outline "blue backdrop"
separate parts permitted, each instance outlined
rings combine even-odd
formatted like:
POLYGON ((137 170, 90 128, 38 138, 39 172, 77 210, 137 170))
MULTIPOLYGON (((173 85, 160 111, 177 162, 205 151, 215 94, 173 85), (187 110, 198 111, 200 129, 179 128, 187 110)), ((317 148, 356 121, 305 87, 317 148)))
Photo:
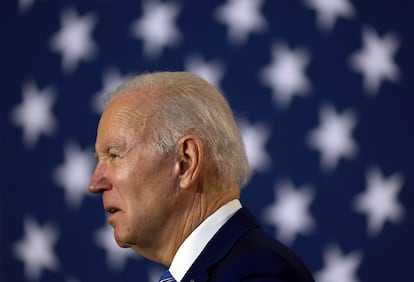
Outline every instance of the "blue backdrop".
POLYGON ((99 197, 88 195, 87 186, 95 163, 93 149, 102 93, 115 87, 129 75, 151 70, 188 70, 199 74, 221 90, 235 111, 255 175, 242 193, 242 202, 255 213, 267 231, 294 249, 303 259, 319 281, 414 281, 413 254, 414 176, 413 155, 414 87, 413 70, 414 6, 410 0, 379 1, 322 0, 159 1, 72 1, 20 0, 13 3, 1 2, 1 105, 0 281, 156 281, 163 268, 130 251, 116 247, 99 197))

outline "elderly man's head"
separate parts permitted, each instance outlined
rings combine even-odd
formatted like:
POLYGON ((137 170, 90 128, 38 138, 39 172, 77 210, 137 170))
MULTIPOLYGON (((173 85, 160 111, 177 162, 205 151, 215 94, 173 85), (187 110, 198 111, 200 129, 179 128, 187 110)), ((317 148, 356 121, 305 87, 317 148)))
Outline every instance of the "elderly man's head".
POLYGON ((247 183, 250 177, 250 170, 242 140, 231 110, 224 97, 211 85, 196 75, 186 72, 162 72, 158 73, 150 73, 138 76, 129 80, 108 96, 107 103, 119 95, 133 91, 140 92, 150 100, 147 111, 152 113, 148 121, 146 133, 155 151, 162 153, 172 151, 180 138, 188 134, 195 134, 201 139, 206 149, 206 152, 215 164, 222 180, 235 181, 241 188, 247 183))
POLYGON ((250 176, 250 171, 241 137, 231 110, 223 96, 212 86, 197 76, 184 72, 162 72, 141 75, 131 79, 122 85, 108 97, 107 105, 99 124, 96 143, 98 162, 89 188, 92 193, 102 193, 105 209, 111 214, 108 220, 114 228, 115 238, 120 246, 133 248, 155 261, 166 262, 169 258, 162 258, 158 250, 169 250, 172 255, 181 242, 196 226, 224 202, 239 197, 239 189, 246 184, 250 176), (167 236, 175 236, 176 240, 166 240, 167 236), (167 232, 178 232, 178 234, 168 235, 167 232))

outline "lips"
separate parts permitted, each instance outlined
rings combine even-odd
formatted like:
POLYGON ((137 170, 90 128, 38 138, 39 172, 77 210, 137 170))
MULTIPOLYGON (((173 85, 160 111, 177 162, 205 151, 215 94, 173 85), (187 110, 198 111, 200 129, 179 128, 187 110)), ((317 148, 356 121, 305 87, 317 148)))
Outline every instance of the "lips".
POLYGON ((108 213, 113 214, 119 211, 119 209, 113 206, 105 206, 105 209, 108 213))

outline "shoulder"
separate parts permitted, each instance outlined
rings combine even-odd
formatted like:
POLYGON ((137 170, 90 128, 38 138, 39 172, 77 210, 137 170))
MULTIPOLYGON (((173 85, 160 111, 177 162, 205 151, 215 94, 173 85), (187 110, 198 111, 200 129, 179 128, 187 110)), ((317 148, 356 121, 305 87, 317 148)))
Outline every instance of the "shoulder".
POLYGON ((257 282, 259 276, 265 281, 294 281, 309 282, 313 281, 312 277, 304 264, 292 251, 282 244, 269 236, 260 228, 254 228, 246 233, 236 242, 228 253, 215 265, 210 269, 213 277, 212 281, 248 281, 250 278, 257 282))
POLYGON ((267 281, 314 282, 313 278, 308 270, 301 260, 288 248, 278 241, 266 234, 252 214, 246 208, 242 208, 231 217, 213 237, 193 264, 182 281, 203 281, 226 282, 253 281, 267 281))

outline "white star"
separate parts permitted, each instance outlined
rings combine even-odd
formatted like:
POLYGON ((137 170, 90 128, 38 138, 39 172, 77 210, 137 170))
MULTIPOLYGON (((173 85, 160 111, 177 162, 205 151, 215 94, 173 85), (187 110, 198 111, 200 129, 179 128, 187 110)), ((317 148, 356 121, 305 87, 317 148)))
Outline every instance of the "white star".
POLYGON ((320 108, 319 114, 320 118, 320 123, 319 127, 314 129, 308 134, 307 139, 308 145, 312 148, 319 151, 321 155, 321 164, 322 168, 325 172, 329 172, 335 169, 339 160, 341 157, 350 159, 356 156, 358 149, 356 144, 352 138, 352 131, 356 123, 356 117, 354 113, 349 110, 341 114, 337 114, 331 105, 325 105, 320 108))
POLYGON ((302 48, 298 48, 295 50, 291 50, 284 44, 273 44, 272 49, 272 60, 271 64, 267 66, 260 71, 260 78, 263 84, 270 87, 272 90, 274 100, 277 106, 284 108, 288 107, 294 95, 301 96, 306 96, 311 87, 310 83, 305 74, 305 69, 309 63, 310 57, 307 51, 302 48))
POLYGON ((220 89, 220 82, 224 74, 224 65, 220 61, 214 60, 210 62, 205 62, 200 56, 195 55, 188 57, 185 63, 185 69, 188 71, 198 75, 210 83, 218 89, 220 89))
POLYGON ((97 93, 93 96, 91 101, 91 105, 94 111, 99 114, 104 110, 104 99, 105 95, 109 93, 111 91, 113 91, 125 81, 128 77, 129 76, 121 76, 119 70, 113 67, 110 67, 104 72, 102 80, 103 82, 103 87, 101 91, 97 93))
POLYGON ((276 236, 278 238, 286 244, 291 244, 299 233, 306 234, 312 232, 315 227, 315 222, 309 211, 309 207, 314 197, 314 193, 310 187, 304 186, 297 189, 294 187, 290 181, 284 181, 275 186, 274 190, 275 196, 275 202, 264 210, 264 220, 270 224, 274 225, 277 231, 276 236))
POLYGON ((64 73, 69 73, 75 71, 78 65, 81 60, 90 60, 97 54, 97 47, 91 36, 91 34, 96 24, 95 16, 91 14, 86 15, 82 17, 78 17, 76 11, 73 9, 65 9, 61 16, 61 23, 62 27, 60 31, 53 35, 51 39, 50 44, 52 50, 58 52, 63 56, 62 66, 64 73))
POLYGON ((315 281, 322 282, 357 282, 359 281, 356 275, 357 269, 362 261, 362 254, 358 251, 354 251, 346 256, 342 255, 340 249, 336 246, 332 246, 325 248, 324 255, 324 259, 325 265, 323 269, 314 274, 315 281))
POLYGON ((365 28, 363 31, 363 42, 364 46, 362 50, 351 55, 350 60, 351 67, 357 72, 361 72, 364 78, 364 85, 365 89, 369 94, 374 95, 378 92, 381 82, 386 79, 393 82, 397 82, 400 75, 399 69, 393 58, 399 46, 400 42, 397 35, 393 33, 389 33, 381 39, 372 28, 365 28))
POLYGON ((270 136, 270 130, 268 126, 259 123, 254 125, 250 124, 248 121, 240 119, 238 123, 240 130, 244 143, 248 160, 253 169, 257 171, 265 171, 270 167, 271 163, 271 159, 269 155, 266 151, 265 146, 270 136))
POLYGON ((353 206, 355 211, 366 214, 368 218, 368 233, 371 237, 381 232, 384 225, 387 220, 396 223, 402 220, 404 215, 404 208, 398 201, 398 194, 403 185, 403 177, 399 174, 394 174, 387 179, 382 176, 378 168, 371 168, 366 175, 367 188, 365 192, 363 192, 356 196, 353 202, 353 206))
POLYGON ((229 30, 228 34, 230 42, 236 45, 240 45, 246 42, 249 34, 253 32, 262 32, 268 27, 264 16, 259 11, 263 3, 263 0, 227 0, 227 2, 218 8, 215 13, 215 18, 227 26, 229 30))
POLYGON ((65 156, 65 162, 54 170, 54 179, 57 184, 65 190, 65 198, 68 205, 69 206, 74 209, 79 207, 84 196, 89 194, 87 189, 95 164, 95 160, 92 152, 88 149, 82 152, 79 147, 79 146, 73 143, 70 143, 65 146, 64 152, 65 156))
POLYGON ((165 271, 158 267, 156 268, 149 268, 148 271, 148 280, 146 281, 154 282, 158 282, 160 277, 162 276, 165 271))
POLYGON ((15 243, 12 247, 13 253, 15 257, 24 263, 24 275, 29 280, 40 280, 41 275, 44 270, 57 271, 60 267, 58 258, 54 252, 53 247, 56 243, 58 237, 56 228, 52 225, 50 223, 41 227, 37 223, 32 217, 25 217, 24 222, 24 231, 25 233, 24 238, 15 243))
POLYGON ((18 4, 19 8, 19 12, 21 13, 25 13, 31 9, 34 3, 34 0, 19 0, 18 4))
POLYGON ((122 270, 123 269, 128 258, 137 258, 141 257, 131 249, 125 249, 118 246, 114 238, 113 229, 109 224, 105 224, 102 228, 96 231, 94 237, 95 244, 106 251, 106 261, 108 266, 114 271, 122 270))
POLYGON ((162 3, 158 0, 143 1, 143 7, 144 15, 133 23, 131 27, 131 32, 132 36, 144 41, 143 51, 145 56, 151 59, 160 56, 162 49, 168 46, 172 47, 178 44, 181 39, 181 35, 179 30, 175 23, 177 17, 181 9, 179 5, 174 3, 162 3))
POLYGON ((320 28, 325 31, 331 31, 335 24, 337 17, 341 16, 345 18, 352 18, 355 12, 353 7, 351 3, 347 0, 305 0, 306 5, 310 8, 316 10, 317 14, 317 22, 320 28))
POLYGON ((42 90, 37 89, 36 84, 32 81, 28 81, 23 86, 22 93, 23 91, 23 100, 21 104, 12 109, 10 117, 13 123, 17 126, 21 126, 23 130, 23 140, 26 147, 33 148, 36 144, 41 134, 44 134, 50 136, 54 133, 57 128, 57 120, 53 115, 51 109, 55 102, 56 98, 56 94, 52 87, 49 86, 42 90))

